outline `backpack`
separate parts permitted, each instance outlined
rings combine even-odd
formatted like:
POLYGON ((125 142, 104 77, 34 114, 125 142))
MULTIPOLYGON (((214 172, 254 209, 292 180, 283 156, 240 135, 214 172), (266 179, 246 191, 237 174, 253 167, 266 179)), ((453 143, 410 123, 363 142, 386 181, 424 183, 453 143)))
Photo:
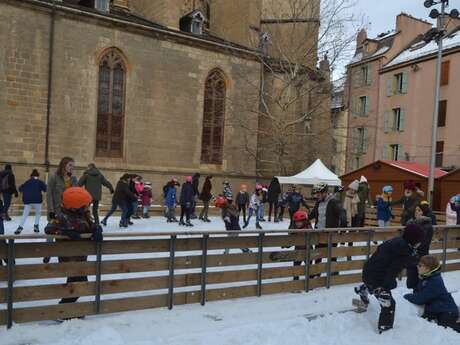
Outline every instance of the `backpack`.
POLYGON ((2 178, 1 176, 0 189, 1 192, 6 191, 10 188, 9 183, 9 173, 5 173, 4 171, 2 178))

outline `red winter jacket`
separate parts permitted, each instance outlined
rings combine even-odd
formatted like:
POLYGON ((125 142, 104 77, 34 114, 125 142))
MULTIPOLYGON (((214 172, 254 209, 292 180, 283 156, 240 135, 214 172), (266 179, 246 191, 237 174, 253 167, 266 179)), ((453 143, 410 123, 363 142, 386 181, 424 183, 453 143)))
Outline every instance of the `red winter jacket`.
POLYGON ((152 191, 150 190, 144 189, 141 193, 142 205, 145 206, 149 206, 151 205, 152 197, 152 191))

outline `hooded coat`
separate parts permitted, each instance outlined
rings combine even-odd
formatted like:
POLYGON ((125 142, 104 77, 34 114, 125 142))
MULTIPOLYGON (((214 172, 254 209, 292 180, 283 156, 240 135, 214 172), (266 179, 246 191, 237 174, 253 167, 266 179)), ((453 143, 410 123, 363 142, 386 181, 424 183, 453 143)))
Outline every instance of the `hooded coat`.
POLYGON ((100 201, 102 196, 102 185, 109 189, 112 194, 115 192, 112 185, 96 167, 94 167, 86 170, 78 182, 78 185, 85 188, 90 194, 95 201, 100 201))
POLYGON ((274 203, 278 201, 279 196, 281 193, 281 187, 279 181, 275 176, 271 181, 269 186, 268 189, 268 200, 269 202, 274 203))

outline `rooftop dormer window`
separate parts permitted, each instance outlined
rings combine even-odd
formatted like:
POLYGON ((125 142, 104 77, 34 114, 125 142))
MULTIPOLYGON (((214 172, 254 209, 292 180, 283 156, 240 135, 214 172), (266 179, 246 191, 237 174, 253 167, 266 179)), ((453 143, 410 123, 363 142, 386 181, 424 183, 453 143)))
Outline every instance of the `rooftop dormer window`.
POLYGON ((110 6, 110 0, 64 0, 65 3, 82 6, 83 7, 92 8, 102 12, 109 12, 110 6))
POLYGON ((198 10, 195 10, 180 19, 180 30, 186 32, 188 32, 200 35, 203 33, 203 27, 207 21, 205 16, 202 12, 198 10))

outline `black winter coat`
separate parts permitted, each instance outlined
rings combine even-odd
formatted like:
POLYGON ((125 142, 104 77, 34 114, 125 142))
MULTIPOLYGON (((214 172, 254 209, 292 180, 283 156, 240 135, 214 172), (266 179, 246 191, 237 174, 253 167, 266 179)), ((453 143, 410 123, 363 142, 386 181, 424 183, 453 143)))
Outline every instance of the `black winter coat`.
POLYGON ((116 186, 116 188, 113 197, 113 202, 118 204, 121 203, 131 203, 137 200, 137 196, 131 191, 129 183, 119 180, 116 186))
MULTIPOLYGON (((328 203, 326 210, 326 228, 333 228, 346 227, 347 222, 346 217, 346 213, 341 204, 339 200, 332 198, 328 203)), ((319 202, 318 200, 309 215, 309 220, 315 219, 317 225, 319 216, 318 212, 319 202)))
POLYGON ((205 201, 203 202, 208 202, 210 201, 212 197, 212 192, 211 194, 212 188, 211 178, 207 177, 204 182, 200 196, 199 195, 200 200, 205 201))
MULTIPOLYGON (((8 187, 4 190, 0 190, 0 192, 5 193, 12 194, 16 195, 17 198, 18 194, 18 191, 16 185, 15 179, 15 175, 9 170, 4 170, 0 172, 0 183, 2 182, 3 178, 7 175, 8 175, 7 179, 8 183, 8 187)), ((0 185, 0 189, 2 189, 1 183, 0 185)))
POLYGON ((268 188, 268 201, 274 203, 272 202, 277 202, 280 194, 281 194, 281 187, 279 182, 277 178, 273 178, 268 188))
POLYGON ((226 208, 222 208, 222 219, 224 220, 225 226, 227 231, 234 231, 241 230, 239 223, 237 210, 231 205, 230 205, 226 208))
POLYGON ((194 174, 192 180, 193 192, 194 190, 194 195, 199 195, 199 184, 200 174, 194 174))
POLYGON ((389 291, 397 287, 396 279, 399 273, 405 268, 412 266, 416 260, 417 255, 415 249, 408 244, 402 237, 395 237, 379 245, 376 251, 364 265, 363 272, 363 281, 371 290, 380 287, 388 291, 389 291))
POLYGON ((192 207, 194 199, 194 191, 192 183, 188 182, 187 182, 182 185, 180 197, 180 203, 181 207, 184 207, 188 208, 192 207))
POLYGON ((303 195, 297 192, 290 192, 287 197, 286 200, 289 210, 293 213, 297 212, 300 208, 301 203, 305 208, 308 208, 308 206, 304 199, 303 195))
POLYGON ((249 201, 249 194, 247 192, 243 192, 245 193, 238 192, 236 199, 236 204, 239 205, 248 205, 249 201))

